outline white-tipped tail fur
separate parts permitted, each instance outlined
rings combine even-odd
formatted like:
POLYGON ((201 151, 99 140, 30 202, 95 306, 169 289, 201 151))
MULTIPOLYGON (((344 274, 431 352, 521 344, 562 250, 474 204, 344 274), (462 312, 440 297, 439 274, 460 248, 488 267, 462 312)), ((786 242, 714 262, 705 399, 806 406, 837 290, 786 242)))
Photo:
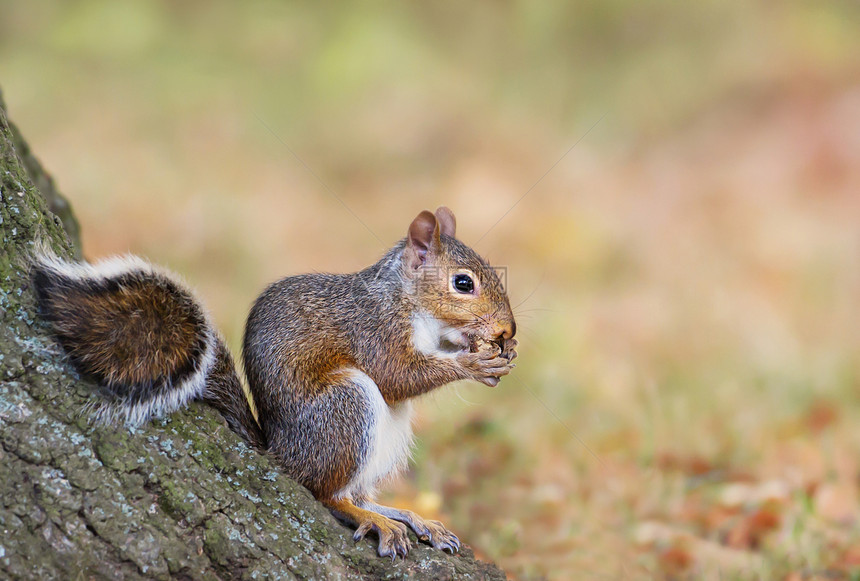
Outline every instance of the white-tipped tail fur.
POLYGON ((90 418, 96 423, 106 425, 122 423, 128 426, 139 426, 154 418, 163 417, 187 406, 191 401, 201 398, 205 390, 207 376, 215 359, 214 338, 210 336, 201 368, 190 377, 180 382, 171 390, 150 400, 138 403, 130 403, 121 401, 99 400, 92 402, 86 408, 90 414, 90 418))

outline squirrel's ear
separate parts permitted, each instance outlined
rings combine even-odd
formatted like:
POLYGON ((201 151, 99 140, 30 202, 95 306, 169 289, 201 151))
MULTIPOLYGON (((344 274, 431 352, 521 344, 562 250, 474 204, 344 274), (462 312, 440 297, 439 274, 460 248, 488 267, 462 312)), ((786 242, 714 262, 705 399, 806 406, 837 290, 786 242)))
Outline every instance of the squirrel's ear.
POLYGON ((448 208, 444 206, 440 206, 435 212, 435 216, 440 228, 441 233, 450 237, 455 237, 456 225, 456 219, 452 211, 448 208))
POLYGON ((410 267, 415 269, 425 263, 427 258, 427 254, 431 249, 435 239, 438 239, 439 231, 436 217, 431 212, 424 210, 413 221, 410 225, 407 236, 407 243, 404 253, 404 257, 410 267))

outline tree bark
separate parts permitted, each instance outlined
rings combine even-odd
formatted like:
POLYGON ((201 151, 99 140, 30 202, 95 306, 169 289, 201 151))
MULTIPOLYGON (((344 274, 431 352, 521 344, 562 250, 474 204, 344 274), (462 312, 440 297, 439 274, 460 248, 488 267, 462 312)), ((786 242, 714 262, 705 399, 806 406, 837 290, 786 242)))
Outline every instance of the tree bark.
POLYGON ((137 430, 89 425, 86 405, 99 395, 97 386, 76 374, 38 316, 28 280, 25 257, 37 241, 50 245, 62 257, 78 256, 77 226, 71 211, 18 133, 12 129, 0 98, 0 320, 0 545, 0 577, 14 579, 360 579, 383 578, 436 579, 505 579, 505 574, 493 565, 477 561, 468 547, 454 557, 413 541, 413 549, 405 560, 394 562, 376 557, 374 538, 354 544, 351 531, 340 524, 305 489, 280 472, 275 464, 245 445, 213 410, 201 404, 137 430), (63 214, 62 220, 49 207, 63 214))

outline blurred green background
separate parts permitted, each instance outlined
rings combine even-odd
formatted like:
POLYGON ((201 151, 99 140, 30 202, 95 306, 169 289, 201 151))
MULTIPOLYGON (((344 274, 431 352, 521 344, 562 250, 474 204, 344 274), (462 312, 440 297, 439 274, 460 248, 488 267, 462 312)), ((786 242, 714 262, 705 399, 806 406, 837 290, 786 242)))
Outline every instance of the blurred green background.
POLYGON ((860 308, 860 5, 852 1, 549 2, 399 3, 68 1, 29 0, 0 4, 0 83, 11 114, 78 213, 87 258, 132 251, 178 271, 202 294, 236 353, 248 306, 268 281, 306 271, 353 271, 374 262, 422 209, 448 204, 458 216, 458 236, 507 271, 521 342, 519 367, 495 389, 468 383, 439 390, 421 402, 414 467, 386 490, 384 500, 441 518, 482 556, 496 560, 516 578, 856 578, 860 564, 860 308))

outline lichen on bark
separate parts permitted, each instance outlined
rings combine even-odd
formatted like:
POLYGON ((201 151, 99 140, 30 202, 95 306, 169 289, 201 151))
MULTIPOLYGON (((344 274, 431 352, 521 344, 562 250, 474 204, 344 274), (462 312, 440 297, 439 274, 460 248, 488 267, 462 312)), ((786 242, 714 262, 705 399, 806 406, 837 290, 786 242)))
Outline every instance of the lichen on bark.
POLYGON ((0 99, 0 320, 0 542, 0 577, 14 579, 396 579, 505 579, 497 567, 476 560, 468 547, 454 557, 413 541, 413 549, 405 560, 394 562, 377 558, 372 538, 354 544, 351 531, 341 525, 302 487, 281 473, 274 462, 245 445, 213 410, 200 404, 138 429, 91 425, 84 410, 98 395, 98 387, 72 370, 40 319, 29 286, 24 258, 38 240, 51 246, 60 256, 75 257, 77 232, 72 213, 19 134, 12 131, 0 99), (52 213, 40 187, 50 188, 51 207, 69 210, 63 220, 52 213))

